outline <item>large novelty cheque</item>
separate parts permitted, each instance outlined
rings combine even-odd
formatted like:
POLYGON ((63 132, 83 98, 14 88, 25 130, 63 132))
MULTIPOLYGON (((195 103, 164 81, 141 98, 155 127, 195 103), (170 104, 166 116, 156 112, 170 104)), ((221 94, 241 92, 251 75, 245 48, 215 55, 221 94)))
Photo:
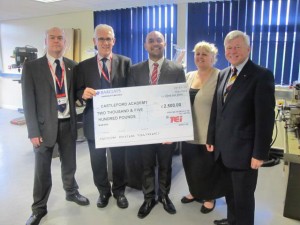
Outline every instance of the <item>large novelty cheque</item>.
POLYGON ((175 84, 155 85, 97 90, 96 95, 93 99, 94 108, 95 140, 96 148, 137 145, 180 141, 193 140, 193 130, 190 101, 188 88, 186 83, 179 83, 175 84))

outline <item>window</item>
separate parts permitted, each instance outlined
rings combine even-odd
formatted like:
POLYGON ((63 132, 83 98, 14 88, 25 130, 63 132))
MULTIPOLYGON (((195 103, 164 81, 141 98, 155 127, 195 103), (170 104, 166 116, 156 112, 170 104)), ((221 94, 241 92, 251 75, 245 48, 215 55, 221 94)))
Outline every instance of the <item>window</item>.
POLYGON ((148 59, 148 54, 144 47, 144 43, 147 33, 154 30, 160 31, 165 37, 166 44, 165 57, 171 60, 174 53, 173 44, 176 44, 177 40, 177 5, 161 5, 159 6, 153 6, 133 8, 113 10, 101 11, 94 12, 94 24, 95 28, 99 24, 107 24, 113 27, 115 32, 116 41, 113 52, 131 57, 133 63, 137 63, 148 59))
POLYGON ((247 0, 243 1, 232 0, 228 1, 224 1, 197 3, 188 3, 188 10, 187 55, 187 65, 188 71, 195 69, 192 50, 194 46, 198 41, 205 40, 216 44, 219 50, 218 62, 215 66, 221 69, 229 65, 224 56, 224 49, 223 42, 226 35, 229 31, 237 29, 245 32, 250 36, 251 46, 251 53, 250 58, 256 63, 273 71, 275 78, 275 83, 282 85, 289 85, 294 81, 300 80, 299 64, 300 60, 300 56, 299 52, 300 46, 300 0, 247 0), (194 21, 198 21, 197 25, 194 21))

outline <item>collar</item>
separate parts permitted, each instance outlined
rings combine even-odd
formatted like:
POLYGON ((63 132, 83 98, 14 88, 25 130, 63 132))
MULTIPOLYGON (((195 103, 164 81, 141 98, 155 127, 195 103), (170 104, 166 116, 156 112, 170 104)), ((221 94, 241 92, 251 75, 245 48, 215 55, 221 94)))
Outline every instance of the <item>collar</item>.
POLYGON ((151 69, 154 63, 158 63, 159 65, 159 69, 161 67, 164 60, 164 57, 162 57, 162 58, 155 62, 153 60, 149 59, 149 66, 151 69))
POLYGON ((102 58, 107 58, 110 62, 112 59, 113 52, 112 54, 112 52, 106 57, 101 56, 98 52, 98 58, 101 62, 102 58))
MULTIPOLYGON (((245 60, 245 61, 242 62, 242 63, 237 66, 236 65, 237 73, 238 74, 239 74, 247 62, 248 62, 249 58, 248 56, 245 60)), ((231 69, 232 68, 235 66, 231 65, 231 69)))
POLYGON ((55 58, 51 56, 51 55, 47 53, 46 56, 48 60, 51 64, 52 65, 56 63, 54 61, 57 59, 59 60, 61 65, 62 65, 63 59, 62 55, 60 58, 56 58, 55 58))

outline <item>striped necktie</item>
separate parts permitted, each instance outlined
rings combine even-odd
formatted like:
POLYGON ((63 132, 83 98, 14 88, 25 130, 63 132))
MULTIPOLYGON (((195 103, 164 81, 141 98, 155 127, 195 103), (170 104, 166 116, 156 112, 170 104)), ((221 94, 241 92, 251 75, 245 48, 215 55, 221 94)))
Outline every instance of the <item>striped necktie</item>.
POLYGON ((158 76, 158 68, 159 64, 158 63, 154 63, 153 66, 154 67, 152 72, 151 79, 151 83, 152 85, 156 85, 157 84, 158 76))
POLYGON ((238 73, 238 71, 234 66, 231 70, 232 74, 228 82, 227 81, 226 89, 224 93, 224 102, 226 98, 234 83, 238 75, 237 71, 238 73))

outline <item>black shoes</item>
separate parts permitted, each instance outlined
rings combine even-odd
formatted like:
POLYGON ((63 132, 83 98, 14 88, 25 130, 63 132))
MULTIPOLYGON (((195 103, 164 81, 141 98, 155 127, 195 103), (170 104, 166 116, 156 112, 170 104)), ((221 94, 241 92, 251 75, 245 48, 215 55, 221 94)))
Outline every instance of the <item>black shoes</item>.
POLYGON ((71 195, 67 195, 66 198, 67 201, 71 201, 77 203, 77 204, 82 206, 89 205, 89 200, 85 197, 78 193, 75 193, 71 195))
POLYGON ((228 220, 226 219, 222 219, 220 220, 214 220, 214 224, 217 225, 229 225, 228 220))
POLYGON ((205 214, 209 213, 214 210, 216 204, 216 200, 213 200, 213 207, 212 208, 208 208, 204 206, 204 203, 201 208, 201 210, 200 208, 201 213, 205 214))
POLYGON ((194 198, 190 199, 185 196, 181 198, 181 203, 185 204, 190 203, 195 201, 201 203, 203 202, 203 200, 196 198, 194 198))
POLYGON ((111 193, 107 193, 107 194, 100 193, 100 195, 97 201, 97 207, 99 208, 103 208, 107 206, 109 201, 110 196, 111 198, 111 193))
POLYGON ((176 210, 173 204, 169 198, 168 195, 164 195, 166 196, 160 196, 158 197, 158 201, 162 203, 165 210, 166 211, 171 214, 175 214, 176 212, 176 210))
POLYGON ((119 196, 115 197, 116 198, 118 207, 123 209, 128 207, 129 204, 128 203, 127 199, 124 194, 120 194, 119 196))
POLYGON ((26 225, 37 225, 39 224, 41 219, 47 214, 47 211, 40 213, 32 213, 32 214, 28 220, 26 221, 26 225))
MULTIPOLYGON (((109 198, 111 197, 111 193, 105 193, 107 194, 100 193, 100 195, 97 201, 97 207, 99 208, 103 208, 107 206, 109 202, 109 198)), ((128 207, 129 204, 127 199, 124 194, 122 194, 113 197, 117 200, 117 203, 118 207, 123 209, 128 207)))
POLYGON ((140 208, 138 212, 138 215, 137 216, 142 219, 143 218, 145 218, 151 211, 156 204, 157 203, 155 199, 150 199, 152 200, 145 200, 140 208))
POLYGON ((195 198, 190 199, 185 196, 181 198, 181 203, 185 204, 190 203, 195 201, 195 198))

